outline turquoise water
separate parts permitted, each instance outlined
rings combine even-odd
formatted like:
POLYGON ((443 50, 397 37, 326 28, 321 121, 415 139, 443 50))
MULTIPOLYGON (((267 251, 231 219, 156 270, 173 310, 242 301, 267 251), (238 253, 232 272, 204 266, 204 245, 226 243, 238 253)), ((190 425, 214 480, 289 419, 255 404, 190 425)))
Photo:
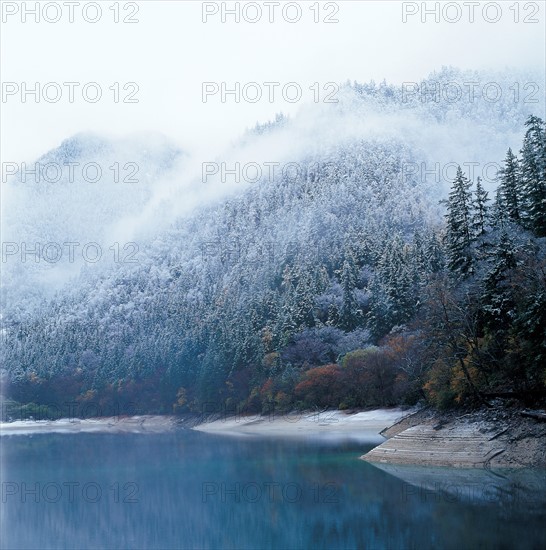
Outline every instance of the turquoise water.
POLYGON ((546 548, 546 505, 542 483, 544 472, 527 472, 524 485, 501 474, 451 474, 449 469, 433 471, 401 467, 387 472, 357 458, 372 445, 339 441, 232 438, 183 430, 175 433, 152 435, 126 434, 48 434, 2 437, 2 548, 122 548, 163 549, 186 548, 417 548, 546 548))

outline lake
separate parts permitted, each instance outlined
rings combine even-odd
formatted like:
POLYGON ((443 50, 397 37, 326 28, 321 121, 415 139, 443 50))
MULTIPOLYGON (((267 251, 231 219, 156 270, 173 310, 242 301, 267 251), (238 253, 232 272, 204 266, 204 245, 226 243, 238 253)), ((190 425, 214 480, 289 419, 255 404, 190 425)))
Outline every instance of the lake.
POLYGON ((396 468, 389 472, 358 459, 374 444, 343 440, 230 437, 183 430, 161 434, 47 434, 2 437, 2 548, 103 548, 166 549, 189 548, 389 548, 456 548, 546 548, 546 501, 543 490, 544 472, 523 472, 526 486, 502 473, 468 472, 443 469, 396 468))

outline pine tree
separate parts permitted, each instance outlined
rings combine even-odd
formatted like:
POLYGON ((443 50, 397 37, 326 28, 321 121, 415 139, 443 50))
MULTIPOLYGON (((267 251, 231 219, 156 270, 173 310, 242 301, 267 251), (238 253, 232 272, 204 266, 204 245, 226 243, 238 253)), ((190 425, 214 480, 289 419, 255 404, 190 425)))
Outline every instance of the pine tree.
POLYGON ((350 332, 357 326, 359 313, 357 308, 358 304, 355 298, 354 291, 357 285, 356 262, 349 252, 344 261, 340 274, 341 284, 343 292, 343 300, 340 315, 340 327, 350 332))
POLYGON ((444 252, 441 241, 435 231, 430 231, 426 240, 426 247, 427 269, 429 273, 436 273, 442 270, 445 266, 445 261, 444 252))
POLYGON ((377 274, 371 281, 369 286, 370 298, 370 305, 367 317, 368 321, 367 326, 374 338, 379 338, 385 335, 391 329, 393 325, 391 321, 392 313, 392 306, 390 298, 384 284, 380 280, 377 274))
POLYGON ((396 235, 387 248, 384 261, 383 277, 387 285, 387 289, 392 303, 392 317, 391 321, 392 325, 397 325, 402 324, 408 321, 414 313, 414 309, 417 299, 414 287, 407 247, 400 236, 396 235))
POLYGON ((490 218, 492 226, 497 228, 502 227, 506 224, 507 220, 507 211, 502 193, 500 187, 497 187, 495 195, 495 198, 491 212, 490 218))
POLYGON ((519 169, 519 161, 509 147, 504 163, 504 167, 499 171, 499 179, 500 181, 498 189, 502 200, 502 205, 505 210, 505 217, 517 223, 521 223, 521 210, 522 192, 519 169))
POLYGON ((510 321, 510 312, 513 307, 513 303, 510 296, 510 290, 505 283, 505 279, 508 271, 516 266, 515 253, 515 248, 506 231, 503 230, 499 240, 491 256, 492 266, 489 272, 484 279, 484 292, 482 297, 484 305, 483 309, 489 325, 495 328, 507 328, 510 321))
POLYGON ((546 134, 543 121, 535 116, 530 116, 526 122, 527 129, 523 143, 521 168, 522 176, 522 182, 525 200, 525 218, 526 226, 534 232, 539 237, 546 236, 546 134))
POLYGON ((370 308, 368 316, 368 327, 374 336, 382 336, 394 326, 403 324, 410 320, 415 313, 415 309, 419 299, 416 291, 417 287, 407 247, 400 236, 396 235, 385 247, 378 264, 376 274, 370 286, 370 308))
POLYGON ((459 165, 447 202, 447 228, 446 243, 448 255, 448 266, 451 271, 461 276, 465 276, 471 273, 473 269, 472 264, 472 255, 471 246, 474 239, 472 227, 472 201, 471 182, 465 177, 459 165))
POLYGON ((489 202, 488 194, 483 187, 481 183, 481 178, 477 177, 475 196, 473 204, 474 208, 473 222, 472 227, 474 236, 479 237, 485 234, 489 208, 486 203, 489 202))

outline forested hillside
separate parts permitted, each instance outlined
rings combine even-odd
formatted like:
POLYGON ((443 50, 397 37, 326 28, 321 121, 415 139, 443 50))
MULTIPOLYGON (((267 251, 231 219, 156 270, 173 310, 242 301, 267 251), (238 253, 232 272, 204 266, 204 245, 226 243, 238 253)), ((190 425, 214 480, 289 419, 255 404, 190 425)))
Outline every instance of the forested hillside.
MULTIPOLYGON (((9 397, 22 404, 48 405, 47 414, 66 413, 68 402, 83 414, 130 410, 142 412, 231 411, 265 412, 318 407, 350 408, 415 402, 424 399, 438 407, 486 404, 495 395, 507 395, 530 402, 543 399, 546 389, 546 133, 540 105, 516 102, 507 94, 496 104, 482 99, 467 103, 407 97, 399 86, 354 84, 345 85, 339 105, 313 107, 313 125, 308 125, 309 112, 254 128, 237 145, 248 159, 298 163, 298 169, 225 188, 213 201, 200 198, 201 190, 222 185, 221 181, 185 183, 176 198, 192 204, 184 211, 167 206, 174 198, 165 193, 176 180, 176 170, 192 170, 184 154, 169 145, 154 153, 146 177, 137 188, 123 188, 124 202, 111 188, 97 205, 111 232, 121 213, 138 221, 141 210, 161 220, 136 232, 139 262, 86 270, 52 297, 7 297, 3 325, 3 356, 9 397), (488 183, 469 175, 464 163, 498 162, 501 168, 488 183), (446 182, 444 165, 460 164, 446 182), (507 157, 491 158, 503 149, 507 157)), ((431 76, 428 85, 469 77, 448 69, 431 76)), ((45 227, 21 222, 17 238, 30 239, 45 227)), ((91 199, 72 190, 83 212, 91 199)), ((28 276, 16 265, 6 280, 28 276)), ((44 195, 67 200, 55 186, 44 195)), ((13 187, 24 197, 27 184, 16 182, 13 187)), ((81 229, 81 242, 94 233, 81 229)), ((46 226, 57 227, 42 211, 46 226)), ((38 281, 35 266, 30 282, 38 281)))

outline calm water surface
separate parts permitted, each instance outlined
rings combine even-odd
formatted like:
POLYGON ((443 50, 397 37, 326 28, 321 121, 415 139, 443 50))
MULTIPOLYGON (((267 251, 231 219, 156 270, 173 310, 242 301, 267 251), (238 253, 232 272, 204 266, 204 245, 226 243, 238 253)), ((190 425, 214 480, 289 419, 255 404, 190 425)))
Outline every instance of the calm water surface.
POLYGON ((146 549, 204 548, 388 548, 459 548, 546 548, 546 504, 544 494, 544 472, 525 472, 515 479, 503 474, 407 468, 394 468, 386 472, 357 458, 373 445, 344 441, 232 438, 188 431, 155 435, 129 434, 48 434, 2 437, 2 483, 1 548, 123 548, 146 549))

